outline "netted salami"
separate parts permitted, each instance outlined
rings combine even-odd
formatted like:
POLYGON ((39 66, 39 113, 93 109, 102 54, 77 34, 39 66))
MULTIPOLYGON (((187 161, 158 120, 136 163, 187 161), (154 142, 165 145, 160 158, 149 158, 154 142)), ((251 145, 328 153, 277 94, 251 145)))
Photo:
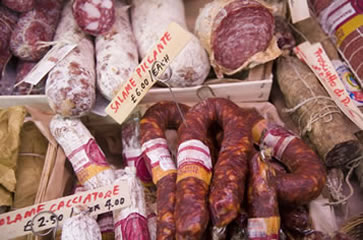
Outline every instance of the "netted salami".
MULTIPOLYGON (((137 0, 132 0, 133 5, 131 13, 132 20, 132 24, 138 47, 141 58, 145 57, 148 52, 159 39, 162 33, 166 30, 168 25, 172 22, 176 22, 184 28, 186 29, 186 22, 184 12, 183 0, 155 0, 151 1, 137 0)), ((208 75, 210 67, 207 55, 197 38, 194 35, 191 40, 170 65, 172 72, 171 78, 167 83, 172 87, 182 87, 198 85, 202 84, 208 75)))
POLYGON ((102 34, 109 31, 114 23, 115 19, 115 15, 114 0, 74 0, 72 8, 73 8, 73 15, 79 27, 84 31, 88 33, 93 35, 97 35, 102 34))
POLYGON ((63 8, 62 17, 57 29, 55 37, 55 41, 64 42, 78 43, 77 47, 74 49, 50 71, 46 84, 46 93, 49 104, 53 111, 64 116, 72 116, 72 117, 84 115, 91 110, 95 102, 95 88, 96 80, 95 73, 94 48, 92 40, 80 31, 73 17, 70 2, 63 8))
POLYGON ((97 66, 97 86, 103 96, 109 100, 111 100, 118 92, 122 84, 130 77, 138 63, 138 55, 136 42, 129 19, 128 10, 129 6, 127 6, 120 1, 116 1, 115 4, 115 22, 110 30, 105 34, 97 36, 95 42, 97 66))
POLYGON ((282 53, 276 44, 276 39, 273 35, 274 31, 274 19, 272 15, 271 10, 258 1, 252 0, 221 0, 214 1, 206 5, 201 11, 197 19, 196 26, 196 32, 200 39, 202 44, 208 52, 211 63, 218 77, 223 77, 223 74, 231 75, 243 69, 252 67, 272 60, 278 57, 282 53))

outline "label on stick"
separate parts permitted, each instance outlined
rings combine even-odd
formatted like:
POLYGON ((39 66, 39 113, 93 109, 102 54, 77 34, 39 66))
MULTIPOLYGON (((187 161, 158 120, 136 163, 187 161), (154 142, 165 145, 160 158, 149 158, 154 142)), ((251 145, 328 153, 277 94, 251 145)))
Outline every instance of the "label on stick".
POLYGON ((25 235, 32 233, 32 223, 33 225, 33 230, 36 232, 52 228, 57 225, 60 226, 63 224, 64 220, 69 218, 74 215, 75 209, 78 206, 83 206, 89 211, 91 216, 100 214, 129 206, 131 204, 128 185, 127 181, 123 180, 118 180, 114 185, 100 188, 75 194, 65 197, 38 204, 6 213, 0 215, 0 239, 7 239, 25 235))
POLYGON ((135 71, 129 80, 122 85, 121 89, 104 111, 121 125, 128 116, 142 99, 153 85, 157 82, 157 80, 167 69, 170 64, 191 39, 192 35, 181 27, 181 26, 173 22, 168 27, 166 31, 152 49, 146 56, 135 70, 135 71))
POLYGON ((321 44, 319 43, 311 44, 308 42, 304 42, 295 48, 294 50, 297 56, 307 64, 317 77, 326 90, 330 96, 345 115, 361 129, 363 129, 363 115, 355 104, 350 97, 343 84, 339 78, 339 76, 321 44))
POLYGON ((308 5, 307 0, 288 0, 288 3, 292 20, 292 23, 296 23, 306 19, 310 18, 310 14, 308 5))

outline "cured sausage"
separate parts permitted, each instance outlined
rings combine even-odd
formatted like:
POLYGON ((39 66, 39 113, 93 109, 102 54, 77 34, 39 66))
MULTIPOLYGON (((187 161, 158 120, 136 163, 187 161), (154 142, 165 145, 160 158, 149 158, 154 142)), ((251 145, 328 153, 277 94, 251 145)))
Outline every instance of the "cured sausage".
POLYGON ((261 153, 255 153, 252 158, 249 159, 249 169, 248 192, 248 239, 279 239, 280 223, 279 207, 278 204, 276 187, 273 182, 276 173, 269 166, 267 162, 261 157, 261 153))
POLYGON ((135 112, 137 113, 131 114, 128 118, 128 120, 123 123, 121 127, 122 149, 123 160, 125 161, 125 165, 136 168, 136 176, 141 180, 144 185, 148 186, 152 185, 152 179, 151 175, 148 170, 145 163, 140 142, 141 138, 140 127, 140 122, 141 118, 139 112, 135 112))
POLYGON ((313 150, 306 145, 303 141, 294 134, 280 126, 267 123, 265 119, 257 122, 252 129, 253 138, 256 143, 259 143, 262 148, 268 147, 273 149, 274 157, 278 159, 288 168, 289 172, 276 178, 276 184, 279 200, 281 204, 294 205, 300 205, 305 204, 316 198, 321 193, 326 181, 326 170, 321 161, 313 150))
POLYGON ((209 54, 210 61, 218 78, 222 78, 224 74, 231 75, 243 69, 252 67, 272 60, 278 57, 282 53, 278 47, 274 35, 274 19, 270 9, 264 6, 261 1, 249 0, 239 1, 241 0, 221 0, 219 1, 214 1, 208 4, 201 10, 196 22, 196 32, 202 44, 209 54))
MULTIPOLYGON (((23 82, 14 89, 14 95, 18 95, 39 94, 44 94, 45 88, 45 78, 43 78, 35 87, 34 85, 24 82, 23 82)), ((38 62, 24 61, 20 60, 17 64, 16 71, 16 83, 18 83, 23 80, 26 76, 34 67, 37 63, 38 62)))
POLYGON ((248 110, 243 111, 236 105, 227 99, 215 98, 211 98, 201 102, 188 111, 185 118, 185 124, 181 125, 178 131, 179 136, 178 157, 178 170, 175 213, 177 234, 177 238, 184 239, 199 239, 205 230, 209 220, 209 212, 207 206, 207 197, 212 175, 212 166, 211 155, 208 146, 208 130, 212 124, 217 122, 224 130, 223 139, 217 162, 214 168, 214 174, 210 190, 209 203, 213 224, 218 227, 224 227, 233 220, 238 214, 244 194, 244 184, 247 172, 247 156, 251 150, 252 144, 251 135, 249 129, 249 125, 251 121, 252 112, 248 110))
POLYGON ((96 93, 95 88, 96 81, 95 74, 94 49, 92 40, 80 31, 72 15, 70 2, 63 8, 62 17, 57 29, 55 37, 55 41, 61 41, 65 40, 78 43, 77 47, 73 50, 50 71, 46 84, 46 93, 49 104, 53 111, 64 116, 75 117, 82 116, 91 110, 95 102, 96 93))
POLYGON ((41 46, 40 42, 48 42, 53 40, 61 10, 62 5, 60 0, 52 0, 45 2, 45 0, 38 0, 34 9, 21 15, 11 37, 10 47, 13 54, 22 60, 31 61, 36 61, 42 58, 49 49, 41 46))
POLYGON ((33 9, 35 4, 35 0, 3 0, 1 1, 3 5, 15 11, 20 12, 25 12, 29 11, 33 9))
MULTIPOLYGON (((182 118, 175 103, 173 102, 159 102, 148 109, 141 121, 141 141, 143 154, 147 165, 152 174, 153 181, 157 188, 157 239, 174 239, 175 235, 175 224, 174 215, 175 201, 176 179, 176 168, 169 151, 164 133, 166 129, 177 129, 182 122, 182 118)), ((179 104, 182 114, 184 114, 188 111, 189 107, 183 104, 179 104)))
MULTIPOLYGON (((150 1, 138 0, 133 0, 132 3, 131 20, 141 59, 144 58, 148 52, 155 44, 171 22, 175 22, 182 26, 185 29, 187 29, 186 24, 183 1, 181 0, 154 0, 150 1)), ((201 45, 198 39, 193 35, 191 40, 174 60, 170 65, 172 71, 172 75, 168 83, 172 87, 185 87, 203 84, 209 73, 210 67, 207 54, 201 45)))
POLYGON ((97 35, 102 34, 110 30, 115 21, 115 11, 114 0, 74 0, 72 7, 73 11, 73 15, 79 27, 84 31, 92 35, 97 35))
POLYGON ((135 68, 138 64, 138 55, 136 42, 129 19, 128 10, 129 7, 119 1, 115 1, 115 22, 112 27, 107 33, 97 36, 95 42, 97 66, 97 86, 103 96, 109 100, 113 99, 120 89, 122 84, 129 79, 135 68))
POLYGON ((12 11, 0 5, 0 80, 1 80, 4 74, 5 68, 12 55, 9 48, 9 43, 11 34, 15 26, 18 19, 17 14, 12 11))
POLYGON ((67 157, 71 163, 80 184, 85 187, 85 190, 89 190, 108 185, 112 185, 116 178, 113 170, 106 161, 105 155, 104 154, 92 135, 79 119, 65 119, 59 115, 55 115, 50 122, 50 130, 53 136, 63 149, 67 157))

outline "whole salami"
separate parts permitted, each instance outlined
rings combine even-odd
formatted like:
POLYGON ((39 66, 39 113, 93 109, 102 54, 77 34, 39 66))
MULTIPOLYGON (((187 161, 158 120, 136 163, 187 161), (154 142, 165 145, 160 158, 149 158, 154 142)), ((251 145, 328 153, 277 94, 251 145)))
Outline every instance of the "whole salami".
POLYGON ((0 5, 0 80, 1 80, 4 74, 5 68, 8 62, 12 55, 9 48, 9 43, 11 35, 12 32, 15 26, 18 19, 17 14, 10 10, 0 5))
MULTIPOLYGON (((138 0, 132 0, 133 5, 131 13, 132 20, 132 24, 138 47, 141 58, 145 57, 148 52, 159 39, 162 33, 166 30, 168 25, 172 22, 176 22, 187 30, 183 2, 182 0, 154 0, 150 1, 138 0)), ((167 83, 172 87, 184 87, 198 85, 202 84, 209 73, 210 67, 207 55, 197 38, 194 35, 191 40, 170 65, 172 72, 171 78, 167 83)))
POLYGON ((73 15, 78 25, 83 31, 95 36, 109 31, 114 23, 115 21, 115 11, 114 0, 74 0, 72 7, 73 11, 73 15))
POLYGON ((265 119, 255 123, 255 125, 252 130, 254 141, 260 144, 261 149, 270 148, 273 150, 273 156, 281 161, 288 169, 289 173, 279 175, 276 179, 276 185, 280 204, 286 204, 291 206, 305 204, 316 198, 321 192, 325 184, 327 174, 324 166, 322 162, 313 150, 307 146, 304 142, 293 133, 282 127, 274 124, 268 124, 265 119))
POLYGON ((16 27, 13 32, 11 38, 10 47, 13 54, 22 60, 31 61, 36 61, 42 58, 49 49, 41 46, 40 42, 48 42, 53 40, 61 10, 62 5, 60 0, 51 0, 46 2, 43 0, 38 0, 34 9, 21 15, 16 27))
POLYGON ((243 200, 244 192, 244 188, 247 172, 247 156, 251 150, 252 144, 250 132, 250 116, 258 113, 247 111, 243 112, 239 107, 227 99, 215 98, 211 98, 201 102, 188 111, 185 117, 185 123, 181 125, 178 131, 179 136, 178 157, 178 170, 175 213, 177 234, 177 238, 184 239, 200 239, 207 226, 209 219, 209 213, 207 205, 207 198, 212 175, 212 163, 210 151, 208 147, 208 130, 216 121, 224 130, 222 143, 217 162, 214 168, 214 173, 211 186, 209 198, 209 205, 213 223, 216 227, 222 227, 227 225, 238 215, 240 208, 240 204, 243 200))
MULTIPOLYGON (((34 85, 24 82, 23 82, 14 89, 14 91, 13 95, 18 95, 39 94, 44 94, 45 88, 45 79, 47 78, 43 78, 35 87, 34 85)), ((22 81, 30 71, 34 68, 37 63, 37 62, 19 60, 17 64, 16 71, 16 83, 18 83, 22 81)))
POLYGON ((218 77, 222 78, 224 74, 231 75, 243 69, 252 67, 272 60, 278 57, 282 53, 278 47, 276 39, 273 35, 274 33, 274 19, 272 14, 272 10, 263 5, 262 1, 248 0, 220 0, 214 1, 208 4, 201 10, 196 22, 196 32, 202 44, 209 54, 210 61, 218 77))
POLYGON ((15 11, 20 12, 27 12, 33 9, 35 4, 35 0, 3 0, 1 1, 3 5, 15 11))
MULTIPOLYGON (((152 174, 154 184, 156 184, 157 188, 157 239, 174 239, 175 233, 175 222, 174 218, 176 179, 176 168, 167 145, 165 134, 165 129, 177 129, 182 122, 182 118, 175 103, 173 102, 159 102, 148 109, 141 121, 141 139, 143 154, 147 165, 152 174)), ((181 110, 184 115, 188 111, 189 107, 183 104, 179 104, 181 110)))
POLYGON ((58 113, 64 116, 73 117, 82 116, 91 110, 95 102, 95 88, 96 80, 95 73, 94 48, 92 40, 80 31, 73 17, 70 2, 63 8, 62 17, 57 29, 55 37, 55 41, 64 41, 78 42, 78 46, 74 49, 50 71, 46 84, 46 93, 50 106, 54 112, 58 113))
POLYGON ((128 10, 129 6, 127 6, 120 1, 115 1, 115 22, 112 27, 107 33, 97 36, 95 42, 97 66, 97 86, 103 96, 109 100, 111 100, 118 92, 122 84, 130 77, 138 63, 138 55, 136 42, 129 19, 128 10))

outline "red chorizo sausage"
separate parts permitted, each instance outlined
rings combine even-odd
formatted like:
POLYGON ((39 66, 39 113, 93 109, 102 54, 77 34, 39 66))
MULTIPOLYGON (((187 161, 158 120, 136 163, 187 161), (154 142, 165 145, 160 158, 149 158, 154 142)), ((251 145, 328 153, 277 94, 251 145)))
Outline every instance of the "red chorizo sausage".
POLYGON ((276 188, 273 181, 276 174, 266 161, 262 158, 260 153, 255 153, 252 158, 249 159, 249 170, 248 193, 248 235, 249 239, 279 239, 280 222, 279 209, 276 188))
POLYGON ((247 156, 251 150, 252 144, 249 127, 251 111, 241 111, 239 107, 227 99, 217 98, 212 98, 203 101, 192 108, 186 115, 185 124, 181 125, 178 131, 179 135, 178 160, 178 172, 175 213, 177 233, 177 239, 199 239, 202 235, 206 228, 209 220, 209 212, 207 206, 207 198, 209 185, 211 181, 211 155, 208 147, 208 130, 213 123, 217 122, 224 129, 223 139, 217 162, 214 168, 214 174, 211 186, 209 201, 213 224, 218 227, 223 227, 233 220, 238 214, 244 193, 244 186, 247 170, 247 156))
MULTIPOLYGON (((176 168, 169 152, 164 132, 167 129, 174 129, 178 128, 182 121, 182 119, 174 102, 159 102, 147 110, 140 123, 141 141, 144 158, 148 167, 152 174, 153 181, 157 186, 157 239, 174 239, 175 235, 175 226, 174 215, 176 180, 176 168)), ((188 111, 189 107, 183 104, 179 104, 182 113, 184 114, 188 111)))
POLYGON ((326 180, 326 170, 315 152, 310 148, 299 138, 296 135, 282 127, 277 125, 267 124, 266 120, 256 122, 252 130, 253 137, 255 142, 263 146, 273 148, 274 156, 282 162, 288 169, 290 173, 284 174, 276 178, 276 184, 280 203, 291 205, 299 205, 307 203, 316 198, 321 192, 326 180))

